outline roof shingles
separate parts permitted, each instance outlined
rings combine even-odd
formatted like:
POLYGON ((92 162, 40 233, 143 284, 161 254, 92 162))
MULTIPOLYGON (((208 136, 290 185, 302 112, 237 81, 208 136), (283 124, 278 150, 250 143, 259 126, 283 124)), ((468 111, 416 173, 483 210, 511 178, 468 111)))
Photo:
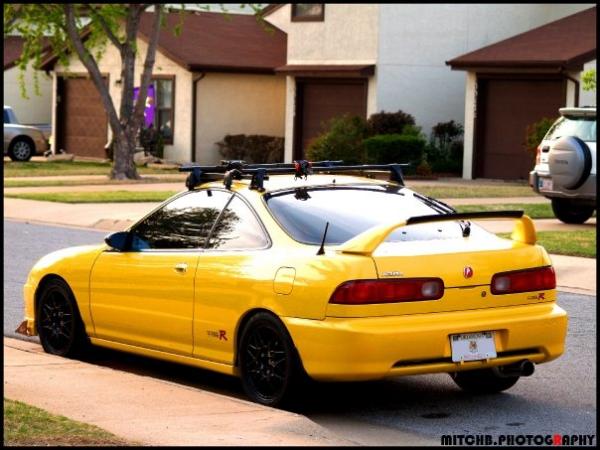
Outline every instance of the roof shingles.
POLYGON ((491 67, 498 68, 548 68, 581 70, 583 63, 595 59, 596 55, 596 7, 588 9, 504 40, 458 57, 445 63, 455 69, 462 69, 491 67))
MULTIPOLYGON (((284 32, 265 23, 259 23, 254 15, 239 14, 203 13, 186 13, 180 36, 175 36, 172 29, 181 21, 178 13, 168 15, 166 19, 166 28, 161 29, 159 37, 159 48, 164 54, 189 70, 216 70, 262 72, 273 73, 275 68, 286 63, 287 36, 284 32), (271 32, 266 30, 267 25, 271 32)), ((152 22, 152 13, 145 13, 140 23, 140 33, 146 38, 150 33, 152 22)))

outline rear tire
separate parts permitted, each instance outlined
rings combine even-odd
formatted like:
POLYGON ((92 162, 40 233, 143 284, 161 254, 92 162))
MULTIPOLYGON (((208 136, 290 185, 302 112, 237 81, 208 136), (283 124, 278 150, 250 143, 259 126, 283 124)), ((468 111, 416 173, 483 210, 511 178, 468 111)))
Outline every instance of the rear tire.
POLYGON ((580 205, 568 199, 560 198, 552 198, 552 208, 554 213, 558 219, 567 224, 581 224, 588 220, 593 214, 595 207, 593 206, 580 205))
POLYGON ((491 394, 500 392, 508 389, 515 385, 520 376, 499 377, 493 369, 480 369, 478 370, 473 370, 450 373, 451 378, 459 387, 467 392, 475 394, 491 394))
POLYGON ((239 353, 239 364, 243 388, 250 399, 258 403, 269 406, 275 406, 291 402, 303 378, 304 373, 297 352, 289 335, 283 324, 274 316, 265 312, 261 312, 250 318, 243 330, 240 338, 239 353))
POLYGON ((8 155, 12 161, 20 162, 24 162, 29 160, 33 156, 35 152, 35 148, 31 141, 27 139, 23 138, 17 138, 11 142, 10 147, 8 151, 8 155))
POLYGON ((73 357, 80 356, 89 346, 89 340, 79 313, 77 305, 71 290, 65 281, 58 279, 52 279, 43 285, 36 308, 36 324, 41 344, 47 353, 67 357, 73 357))

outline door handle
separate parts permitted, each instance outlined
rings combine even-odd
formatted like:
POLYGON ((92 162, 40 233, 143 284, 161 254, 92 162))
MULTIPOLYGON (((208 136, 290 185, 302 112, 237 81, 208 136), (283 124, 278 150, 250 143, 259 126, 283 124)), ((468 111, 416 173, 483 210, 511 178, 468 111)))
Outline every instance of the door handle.
POLYGON ((175 265, 174 269, 175 271, 180 273, 184 273, 187 271, 188 265, 185 263, 180 263, 176 265, 175 265))

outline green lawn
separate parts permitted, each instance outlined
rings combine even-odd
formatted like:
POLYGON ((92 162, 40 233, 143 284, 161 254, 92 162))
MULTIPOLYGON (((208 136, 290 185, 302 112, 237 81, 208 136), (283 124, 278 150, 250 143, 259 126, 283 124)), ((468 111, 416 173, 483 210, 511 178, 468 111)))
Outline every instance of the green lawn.
POLYGON ((180 183, 184 186, 184 177, 176 177, 162 178, 144 176, 144 178, 137 180, 112 180, 107 178, 105 179, 72 180, 56 179, 4 179, 4 188, 23 187, 43 187, 66 186, 99 185, 137 184, 149 184, 175 182, 180 183))
POLYGON ((162 202, 179 191, 104 191, 102 192, 72 192, 50 193, 31 193, 5 194, 4 197, 44 201, 58 202, 65 203, 112 203, 135 202, 162 202))
MULTIPOLYGON (((459 213, 464 213, 486 211, 519 210, 523 210, 525 214, 534 219, 556 218, 549 203, 544 204, 502 204, 480 205, 460 205, 455 207, 459 213)), ((594 211, 594 217, 596 214, 594 211)))
MULTIPOLYGON (((549 253, 562 255, 577 256, 592 258, 596 258, 596 234, 595 230, 584 230, 580 231, 546 231, 537 233, 538 243, 544 247, 549 253)), ((511 233, 499 233, 499 237, 509 238, 511 233)))
POLYGON ((407 186, 419 193, 430 196, 434 198, 488 198, 511 197, 524 197, 529 196, 534 197, 538 195, 529 186, 517 185, 489 185, 481 184, 470 186, 461 185, 457 186, 415 186, 414 189, 410 185, 410 181, 408 181, 407 186))
POLYGON ((484 211, 488 212, 489 211, 518 210, 523 210, 525 214, 534 219, 553 218, 555 217, 550 204, 493 204, 489 205, 459 205, 454 208, 461 213, 466 213, 484 211))
POLYGON ((71 420, 63 416, 51 414, 46 411, 23 403, 4 398, 4 446, 111 446, 134 445, 134 443, 128 442, 98 427, 71 420))
MULTIPOLYGON (((111 168, 111 163, 94 162, 74 161, 25 162, 10 162, 4 161, 4 177, 21 177, 44 176, 83 175, 109 175, 111 168)), ((139 174, 174 173, 178 173, 177 169, 159 169, 142 167, 138 167, 139 174)))

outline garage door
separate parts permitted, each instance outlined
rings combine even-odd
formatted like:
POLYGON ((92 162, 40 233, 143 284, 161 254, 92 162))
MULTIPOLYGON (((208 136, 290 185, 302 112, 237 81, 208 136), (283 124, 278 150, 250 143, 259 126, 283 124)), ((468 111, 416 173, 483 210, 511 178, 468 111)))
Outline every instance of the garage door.
POLYGON ((59 88, 60 103, 57 112, 59 126, 58 147, 76 155, 91 157, 105 158, 106 154, 104 148, 107 142, 107 115, 102 104, 100 96, 91 80, 84 78, 62 78, 59 88))
POLYGON ((294 159, 302 159, 311 140, 323 132, 327 124, 332 118, 346 114, 355 115, 366 117, 367 90, 366 80, 317 80, 297 82, 297 96, 296 125, 294 159))
POLYGON ((534 157, 525 151, 524 143, 527 126, 536 122, 545 117, 554 118, 558 116, 558 109, 565 105, 565 85, 562 79, 490 79, 486 80, 478 79, 478 99, 475 156, 476 160, 475 177, 506 179, 527 179, 529 171, 534 167, 534 157))

